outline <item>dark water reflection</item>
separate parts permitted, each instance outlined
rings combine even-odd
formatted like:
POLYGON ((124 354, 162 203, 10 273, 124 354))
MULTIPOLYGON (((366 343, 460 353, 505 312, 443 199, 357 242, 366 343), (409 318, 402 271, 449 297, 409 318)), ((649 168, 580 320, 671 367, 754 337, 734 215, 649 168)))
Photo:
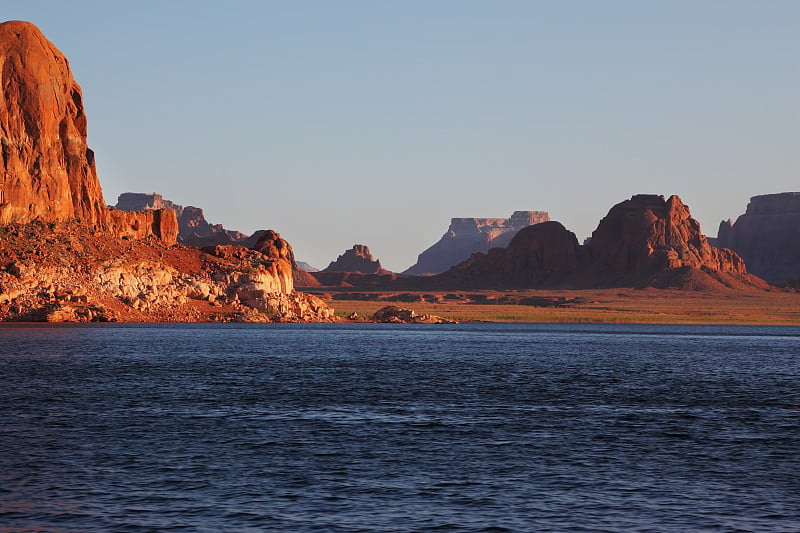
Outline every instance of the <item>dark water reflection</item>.
POLYGON ((800 328, 516 325, 409 326, 109 326, 89 327, 0 327, 0 531, 623 531, 628 530, 799 531, 800 520, 800 328))

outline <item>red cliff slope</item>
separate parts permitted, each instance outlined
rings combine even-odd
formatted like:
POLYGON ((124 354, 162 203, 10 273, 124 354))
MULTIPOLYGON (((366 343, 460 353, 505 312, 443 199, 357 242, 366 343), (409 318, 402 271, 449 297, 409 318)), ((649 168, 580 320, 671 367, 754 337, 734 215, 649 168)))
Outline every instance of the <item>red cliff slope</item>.
POLYGON ((0 223, 25 222, 37 219, 47 223, 74 219, 90 225, 102 226, 106 220, 106 209, 101 188, 96 173, 94 155, 86 144, 87 124, 80 88, 73 78, 67 59, 32 23, 18 21, 0 23, 0 75, 2 83, 0 94, 0 166, 3 170, 0 185, 0 223))

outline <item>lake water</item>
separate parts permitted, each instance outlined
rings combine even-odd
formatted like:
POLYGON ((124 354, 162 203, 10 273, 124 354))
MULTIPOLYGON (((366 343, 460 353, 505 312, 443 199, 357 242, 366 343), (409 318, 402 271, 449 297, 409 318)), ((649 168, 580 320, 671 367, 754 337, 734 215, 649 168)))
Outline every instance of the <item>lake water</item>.
POLYGON ((204 325, 0 326, 0 532, 174 531, 800 531, 800 328, 465 324, 456 326, 344 325, 204 325))

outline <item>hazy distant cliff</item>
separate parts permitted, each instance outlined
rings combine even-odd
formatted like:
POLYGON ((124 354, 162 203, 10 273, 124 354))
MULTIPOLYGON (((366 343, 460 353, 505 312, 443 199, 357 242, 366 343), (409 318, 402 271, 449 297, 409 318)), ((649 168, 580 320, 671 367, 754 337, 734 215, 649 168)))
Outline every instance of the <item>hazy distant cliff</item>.
POLYGON ((420 275, 440 273, 467 259, 475 252, 487 252, 491 248, 507 246, 516 233, 525 227, 550 220, 549 213, 540 211, 515 211, 510 218, 453 218, 447 231, 438 242, 420 254, 417 263, 405 271, 404 274, 420 275))
POLYGON ((751 198, 745 213, 733 223, 729 220, 720 223, 716 245, 733 250, 743 258, 750 272, 772 283, 781 283, 791 279, 800 278, 800 192, 781 193, 755 196, 751 198))

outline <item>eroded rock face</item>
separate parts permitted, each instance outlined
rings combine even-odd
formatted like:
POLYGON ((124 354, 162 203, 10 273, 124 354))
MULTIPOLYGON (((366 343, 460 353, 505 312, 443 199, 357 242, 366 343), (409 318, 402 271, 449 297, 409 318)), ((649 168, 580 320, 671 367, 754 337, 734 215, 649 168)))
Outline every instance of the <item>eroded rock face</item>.
POLYGON ((93 226, 103 226, 106 219, 106 208, 95 167, 94 155, 86 144, 87 124, 80 88, 73 78, 68 61, 60 51, 46 39, 37 27, 27 22, 11 21, 0 24, 0 167, 2 174, 0 185, 0 224, 23 223, 37 219, 46 222, 76 220, 93 226))
POLYGON ((517 232, 528 226, 551 220, 548 213, 539 211, 515 211, 510 218, 453 218, 447 231, 438 242, 420 254, 417 263, 405 271, 404 274, 417 275, 434 274, 442 272, 470 257, 473 253, 480 252, 487 253, 490 248, 507 246, 517 232))
POLYGON ((125 211, 114 209, 109 209, 108 213, 109 225, 109 231, 117 237, 131 239, 145 239, 152 235, 159 239, 166 244, 176 244, 178 231, 178 222, 175 212, 171 209, 161 209, 145 211, 125 211))
POLYGON ((657 195, 637 195, 614 206, 594 231, 587 247, 592 265, 599 273, 620 277, 636 277, 667 269, 687 267, 740 274, 746 274, 745 262, 732 251, 712 247, 701 232, 699 223, 691 217, 688 207, 684 205, 678 196, 673 195, 667 200, 657 195))
POLYGON ((129 211, 143 211, 167 209, 173 210, 176 214, 178 227, 178 240, 183 244, 200 248, 207 246, 242 243, 247 236, 237 231, 225 229, 221 224, 211 224, 205 219, 203 209, 192 206, 183 206, 163 198, 159 193, 135 193, 130 192, 119 195, 115 209, 129 211))
POLYGON ((350 272, 366 274, 384 274, 389 272, 382 268, 379 260, 374 259, 368 247, 360 244, 355 244, 352 249, 347 250, 334 261, 325 269, 321 272, 327 273, 332 272, 350 272))
POLYGON ((720 224, 716 245, 733 250, 743 258, 750 272, 773 283, 783 283, 791 279, 800 278, 800 192, 786 192, 752 197, 744 214, 738 217, 735 223, 724 221, 720 224))

